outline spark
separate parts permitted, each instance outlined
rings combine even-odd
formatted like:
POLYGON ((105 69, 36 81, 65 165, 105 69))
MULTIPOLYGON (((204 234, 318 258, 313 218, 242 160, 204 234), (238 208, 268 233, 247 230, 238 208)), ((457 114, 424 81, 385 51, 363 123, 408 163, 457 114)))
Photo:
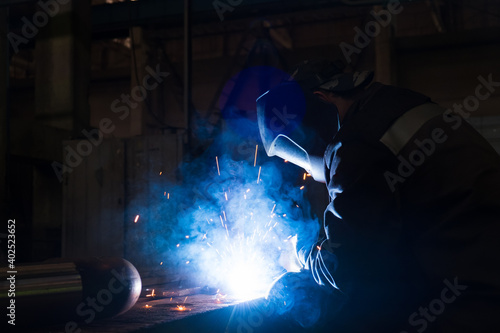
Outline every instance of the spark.
POLYGON ((156 296, 155 292, 155 288, 154 290, 153 288, 151 294, 146 295, 146 297, 155 297, 156 296))
MULTIPOLYGON (((290 233, 284 234, 287 224, 282 224, 278 226, 280 217, 287 217, 284 211, 278 212, 277 203, 267 199, 263 206, 268 207, 273 205, 269 215, 269 209, 261 209, 254 205, 247 206, 255 200, 263 200, 259 197, 267 194, 263 186, 253 187, 255 183, 250 179, 253 184, 243 183, 242 187, 230 188, 225 186, 213 194, 221 205, 217 210, 222 229, 218 225, 215 213, 212 217, 210 208, 204 215, 205 206, 201 206, 200 211, 196 210, 197 218, 208 230, 201 230, 200 237, 192 237, 192 242, 183 245, 183 250, 188 246, 195 246, 195 241, 199 242, 197 246, 198 253, 202 253, 208 264, 203 264, 202 271, 214 285, 223 288, 225 294, 229 294, 233 298, 242 301, 254 299, 265 295, 273 281, 281 274, 283 269, 273 257, 276 250, 282 251, 286 249, 282 242, 290 233)), ((194 265, 198 267, 199 261, 186 261, 195 259, 186 257, 183 261, 190 266, 194 265)), ((261 183, 262 166, 258 167, 257 185, 261 183)), ((256 167, 259 145, 255 146, 254 167, 256 167)), ((216 156, 217 169, 220 176, 220 168, 225 166, 219 164, 218 156, 216 156)), ((237 186, 238 182, 233 182, 231 186, 237 186)), ((250 160, 247 167, 253 167, 250 160)), ((219 303, 223 297, 217 297, 219 303)))
POLYGON ((319 251, 321 250, 321 248, 318 244, 318 246, 316 246, 319 251))
POLYGON ((146 308, 148 308, 146 309, 153 307, 147 304, 143 307, 146 308))
POLYGON ((161 172, 160 170, 159 175, 162 175, 162 171, 161 172))
POLYGON ((177 305, 176 309, 178 310, 176 311, 184 311, 188 309, 184 306, 182 305, 181 305, 177 305))
POLYGON ((167 194, 167 199, 171 198, 170 197, 170 194, 168 192, 167 194))
POLYGON ((191 237, 188 235, 186 235, 185 238, 188 239, 191 237))
POLYGON ((176 247, 179 247, 180 245, 181 244, 177 244, 176 247))
POLYGON ((139 219, 139 215, 136 215, 135 220, 134 218, 134 223, 137 223, 139 219))
POLYGON ((255 168, 256 164, 257 158, 258 149, 258 145, 256 145, 255 151, 254 166, 255 168))
POLYGON ((221 303, 227 296, 228 295, 222 294, 220 293, 218 289, 215 298, 216 296, 216 303, 221 303))
POLYGON ((308 173, 304 173, 303 176, 303 180, 306 180, 307 174, 308 173))
POLYGON ((160 265, 163 265, 163 262, 160 262, 160 265))
POLYGON ((303 190, 305 186, 301 186, 300 189, 301 190, 303 190))

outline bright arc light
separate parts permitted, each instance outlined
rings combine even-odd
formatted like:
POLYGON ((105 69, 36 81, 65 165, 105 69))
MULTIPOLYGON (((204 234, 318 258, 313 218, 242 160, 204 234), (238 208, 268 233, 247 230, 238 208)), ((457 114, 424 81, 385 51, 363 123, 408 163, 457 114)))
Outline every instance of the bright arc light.
POLYGON ((266 293, 273 280, 271 276, 261 264, 253 261, 245 261, 232 266, 227 276, 227 284, 230 290, 231 295, 241 300, 249 300, 265 296, 266 293))
MULTIPOLYGON (((216 156, 217 171, 230 170, 220 175, 205 198, 192 204, 194 208, 181 215, 186 224, 192 226, 188 231, 189 241, 185 240, 179 252, 183 261, 192 260, 189 265, 194 270, 198 270, 198 275, 203 283, 219 288, 231 299, 246 301, 266 296, 275 279, 281 275, 285 269, 282 258, 287 257, 288 249, 285 245, 290 239, 283 240, 296 229, 289 223, 295 218, 290 209, 291 194, 282 195, 271 191, 274 187, 267 187, 272 175, 279 172, 278 167, 265 169, 260 165, 257 171, 251 164, 235 163, 227 163, 226 158, 220 159, 216 156), (231 166, 235 166, 235 172, 231 166)), ((301 199, 293 190, 293 198, 301 199)), ((256 166, 256 159, 254 155, 254 163, 256 166)))

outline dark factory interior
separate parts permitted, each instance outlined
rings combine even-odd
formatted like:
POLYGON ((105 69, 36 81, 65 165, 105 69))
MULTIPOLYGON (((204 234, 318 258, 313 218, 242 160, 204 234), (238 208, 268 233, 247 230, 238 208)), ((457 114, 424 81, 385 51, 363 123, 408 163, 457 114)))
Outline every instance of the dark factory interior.
POLYGON ((500 207, 500 0, 0 0, 0 197, 2 228, 0 232, 2 332, 500 332, 495 316, 500 310, 498 246, 500 207), (404 145, 392 146, 398 124, 403 126, 404 145), (316 72, 315 64, 327 66, 329 70, 316 72), (366 112, 373 103, 378 116, 366 112), (392 221, 394 210, 403 217, 392 221))

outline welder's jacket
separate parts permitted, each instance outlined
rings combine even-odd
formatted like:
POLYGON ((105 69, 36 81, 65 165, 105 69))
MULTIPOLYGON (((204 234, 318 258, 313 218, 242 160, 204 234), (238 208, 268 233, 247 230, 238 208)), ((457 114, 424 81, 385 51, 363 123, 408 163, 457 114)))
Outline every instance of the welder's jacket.
POLYGON ((349 110, 339 130, 324 154, 327 185, 332 202, 325 214, 325 224, 338 264, 332 274, 338 287, 347 295, 347 303, 331 321, 332 329, 339 332, 498 332, 497 317, 500 313, 500 158, 487 141, 468 125, 463 118, 446 111, 436 113, 436 106, 430 103, 422 109, 430 108, 435 112, 420 119, 416 107, 432 102, 427 97, 405 89, 374 83, 349 110), (406 126, 416 133, 406 142, 391 142, 390 138, 403 116, 412 110, 414 114, 406 120, 406 126), (390 149, 399 144, 399 150, 390 149))

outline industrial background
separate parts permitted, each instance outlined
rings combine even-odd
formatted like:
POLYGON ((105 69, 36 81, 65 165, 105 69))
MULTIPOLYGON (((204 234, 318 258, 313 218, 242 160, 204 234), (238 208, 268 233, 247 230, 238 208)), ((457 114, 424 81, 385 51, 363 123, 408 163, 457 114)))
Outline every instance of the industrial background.
MULTIPOLYGON (((496 0, 400 0, 401 12, 391 15, 389 24, 366 39, 367 22, 377 21, 373 15, 396 1, 362 0, 231 0, 91 0, 1 0, 0 5, 0 198, 2 221, 16 219, 16 262, 20 264, 62 257, 111 256, 125 258, 137 267, 146 286, 149 277, 154 284, 156 259, 140 254, 150 236, 147 221, 157 218, 154 203, 176 193, 168 193, 168 186, 184 182, 177 169, 181 162, 200 156, 227 125, 223 110, 231 92, 228 87, 237 86, 236 74, 253 66, 272 66, 285 72, 302 60, 321 57, 343 59, 351 70, 374 69, 377 81, 415 90, 450 108, 474 94, 480 76, 500 81, 500 2, 496 0), (341 42, 356 48, 347 59, 340 46, 341 42), (359 39, 359 29, 365 32, 365 39, 359 39)), ((500 89, 492 87, 490 97, 482 102, 468 119, 500 153, 500 89)), ((319 186, 308 194, 313 199, 312 208, 319 217, 327 200, 326 190, 319 186)), ((250 138, 234 148, 253 152, 257 138, 250 138)), ((5 243, 7 235, 2 229, 2 263, 6 261, 5 243)), ((176 276, 179 272, 166 270, 164 276, 176 276)), ((160 322, 179 319, 175 316, 156 320, 160 322)), ((241 157, 253 159, 253 153, 241 157)))

